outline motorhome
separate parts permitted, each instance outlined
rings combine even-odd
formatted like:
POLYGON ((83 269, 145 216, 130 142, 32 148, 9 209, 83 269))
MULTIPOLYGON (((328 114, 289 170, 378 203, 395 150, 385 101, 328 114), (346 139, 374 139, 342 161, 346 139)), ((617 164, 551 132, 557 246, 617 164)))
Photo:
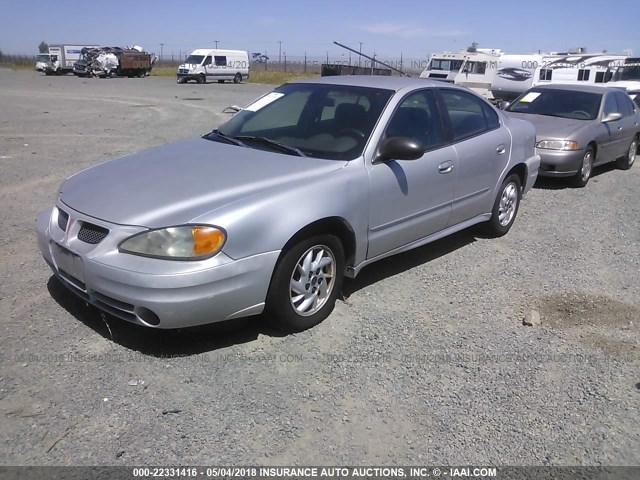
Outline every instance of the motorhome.
POLYGON ((611 80, 607 85, 622 87, 626 89, 630 92, 635 92, 636 97, 640 91, 640 57, 626 58, 624 63, 616 68, 612 76, 611 80))
POLYGON ((239 83, 244 80, 247 80, 249 75, 249 61, 247 52, 238 50, 204 49, 195 49, 188 57, 183 64, 178 67, 177 74, 177 83, 185 83, 190 80, 194 80, 198 83, 205 83, 209 80, 216 80, 220 83, 224 83, 227 80, 231 80, 235 83, 239 83))
POLYGON ((490 88, 492 96, 497 100, 511 101, 527 90, 532 86, 537 69, 542 65, 544 61, 550 62, 552 58, 558 58, 558 55, 550 55, 549 54, 508 54, 503 55, 498 59, 496 72, 490 88))
POLYGON ((49 75, 54 74, 59 74, 72 73, 74 65, 81 57, 81 52, 83 48, 97 48, 97 45, 59 44, 49 45, 49 62, 45 68, 45 74, 49 75))
POLYGON ((453 83, 456 75, 457 75, 468 54, 465 50, 458 52, 448 52, 438 53, 433 55, 424 71, 420 74, 420 78, 426 78, 453 83))
POLYGON ((496 75, 498 62, 502 55, 502 51, 498 49, 478 49, 474 52, 468 52, 458 74, 454 76, 454 83, 469 88, 477 93, 490 100, 493 99, 491 88, 492 83, 496 75))
POLYGON ((610 81, 616 68, 624 64, 626 57, 622 55, 596 54, 573 54, 569 55, 556 55, 544 57, 535 72, 532 86, 554 83, 571 84, 602 84, 610 81))

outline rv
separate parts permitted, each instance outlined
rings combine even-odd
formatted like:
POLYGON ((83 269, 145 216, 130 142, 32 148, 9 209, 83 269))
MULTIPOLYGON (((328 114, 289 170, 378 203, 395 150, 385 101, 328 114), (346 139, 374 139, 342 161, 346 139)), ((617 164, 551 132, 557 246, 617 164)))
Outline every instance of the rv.
POLYGON ((239 83, 244 80, 247 80, 249 75, 249 61, 247 51, 212 49, 196 49, 189 56, 182 65, 179 66, 177 72, 177 83, 185 83, 190 80, 194 80, 198 83, 206 83, 208 79, 216 80, 220 83, 224 83, 227 80, 231 80, 235 83, 239 83))
POLYGON ((534 75, 532 86, 554 83, 571 84, 601 84, 609 82, 613 75, 614 69, 623 64, 626 58, 624 55, 593 54, 580 54, 578 55, 567 55, 547 56, 543 58, 534 75))
POLYGON ((557 56, 542 54, 505 54, 500 57, 497 62, 497 69, 490 88, 493 97, 498 100, 511 101, 527 90, 532 87, 536 71, 543 63, 545 59, 548 63, 553 58, 557 58, 557 56))
POLYGON ((424 71, 420 74, 420 78, 425 78, 443 81, 453 83, 456 75, 457 75, 468 54, 466 51, 461 51, 456 53, 448 52, 434 54, 431 58, 429 63, 424 71))
POLYGON ((492 100, 493 96, 491 92, 491 85, 496 75, 498 61, 502 55, 501 49, 477 49, 477 51, 467 53, 465 60, 461 67, 459 72, 454 78, 454 83, 460 85, 467 87, 486 98, 492 100))
POLYGON ((626 89, 630 92, 640 92, 640 58, 627 58, 622 65, 618 66, 615 70, 609 83, 606 85, 622 87, 626 89))
POLYGON ((49 75, 56 74, 64 74, 73 72, 74 63, 80 59, 82 48, 97 48, 97 45, 57 44, 49 46, 49 62, 45 68, 45 74, 49 75))

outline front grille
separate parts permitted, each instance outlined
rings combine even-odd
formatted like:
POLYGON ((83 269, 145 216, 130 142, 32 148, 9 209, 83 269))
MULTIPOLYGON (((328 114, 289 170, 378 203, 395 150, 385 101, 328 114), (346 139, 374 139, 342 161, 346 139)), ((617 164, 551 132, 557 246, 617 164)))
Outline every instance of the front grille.
POLYGON ((57 220, 59 228, 63 231, 66 231, 67 226, 69 217, 68 213, 67 213, 60 209, 58 209, 58 218, 57 220))
POLYGON ((94 244, 94 245, 99 243, 109 234, 109 230, 100 226, 85 222, 82 222, 82 225, 78 234, 77 238, 85 243, 94 244))
POLYGON ((188 73, 188 69, 179 69, 179 73, 183 74, 187 74, 188 73))

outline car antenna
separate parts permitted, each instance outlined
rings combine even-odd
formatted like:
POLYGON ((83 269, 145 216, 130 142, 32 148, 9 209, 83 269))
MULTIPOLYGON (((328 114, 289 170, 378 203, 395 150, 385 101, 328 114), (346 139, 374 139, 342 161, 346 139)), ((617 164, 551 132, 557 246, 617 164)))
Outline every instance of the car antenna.
POLYGON ((386 63, 376 59, 364 54, 359 51, 346 46, 334 40, 333 43, 339 46, 368 59, 374 62, 384 66, 399 73, 404 76, 411 77, 409 74, 386 63))

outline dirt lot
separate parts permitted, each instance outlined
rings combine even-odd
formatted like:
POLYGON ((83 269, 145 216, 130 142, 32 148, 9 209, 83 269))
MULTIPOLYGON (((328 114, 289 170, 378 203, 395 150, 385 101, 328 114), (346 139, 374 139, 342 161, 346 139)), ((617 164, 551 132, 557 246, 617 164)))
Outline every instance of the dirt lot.
POLYGON ((120 79, 84 79, 0 70, 0 181, 2 262, 0 266, 0 463, 12 465, 255 464, 451 464, 640 465, 640 279, 640 165, 626 172, 601 168, 585 190, 566 189, 558 182, 540 182, 526 197, 512 232, 500 239, 482 239, 470 231, 366 268, 356 280, 348 280, 334 313, 322 325, 299 335, 281 336, 266 327, 263 317, 252 318, 230 330, 221 327, 179 331, 156 331, 133 326, 86 306, 55 281, 37 249, 33 225, 37 212, 53 203, 60 181, 76 171, 123 154, 205 133, 227 118, 220 110, 230 104, 244 105, 270 87, 247 84, 178 85, 170 78, 120 79), (522 326, 522 317, 533 308, 541 314, 542 326, 522 326))

